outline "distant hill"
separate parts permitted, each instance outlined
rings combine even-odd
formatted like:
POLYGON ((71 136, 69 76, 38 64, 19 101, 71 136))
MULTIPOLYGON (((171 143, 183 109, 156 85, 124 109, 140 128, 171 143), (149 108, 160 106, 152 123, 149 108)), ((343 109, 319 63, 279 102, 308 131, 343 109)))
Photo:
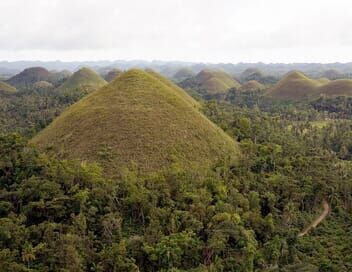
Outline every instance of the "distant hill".
POLYGON ((107 82, 111 82, 113 80, 124 71, 120 70, 121 69, 112 69, 114 70, 110 70, 104 77, 104 78, 107 82))
POLYGON ((332 69, 328 69, 330 70, 326 70, 322 73, 322 77, 324 77, 330 80, 334 80, 343 78, 344 75, 340 72, 338 70, 332 69))
POLYGON ((264 90, 265 88, 266 87, 262 84, 254 80, 251 80, 246 82, 241 86, 240 90, 243 91, 251 91, 264 90))
POLYGON ((29 88, 33 86, 33 84, 39 81, 49 81, 50 79, 50 73, 47 69, 40 67, 31 67, 33 68, 28 68, 16 75, 7 80, 6 82, 15 87, 19 89, 29 88))
POLYGON ((249 80, 261 81, 261 80, 264 76, 262 72, 257 68, 248 68, 242 72, 240 76, 240 79, 243 81, 251 81, 249 80))
POLYGON ((321 86, 317 89, 317 94, 320 95, 324 95, 329 97, 340 96, 352 96, 352 80, 346 79, 337 79, 339 80, 334 80, 327 83, 321 86))
POLYGON ((310 98, 316 95, 316 88, 320 86, 321 84, 319 81, 311 79, 305 75, 301 72, 297 71, 293 71, 288 74, 275 85, 267 94, 270 97, 283 100, 289 100, 296 101, 305 99, 310 98))
POLYGON ((218 127, 206 118, 198 109, 198 103, 171 82, 154 72, 134 69, 123 73, 119 78, 97 91, 93 92, 70 107, 31 141, 41 148, 56 152, 62 157, 75 158, 83 160, 100 162, 109 175, 117 174, 123 168, 133 165, 144 172, 161 170, 170 167, 174 161, 182 167, 201 166, 206 166, 226 157, 236 157, 239 151, 236 143, 218 127))
POLYGON ((240 75, 240 80, 243 84, 244 83, 248 81, 256 81, 259 83, 267 85, 268 84, 273 84, 277 82, 277 78, 269 75, 265 75, 260 69, 256 68, 247 68, 247 69, 243 71, 240 75))
POLYGON ((181 82, 187 79, 191 78, 195 76, 195 74, 191 69, 187 68, 183 68, 179 70, 172 76, 172 79, 176 81, 177 82, 181 82))
POLYGON ((73 74, 69 71, 67 70, 63 70, 61 71, 50 71, 50 75, 48 83, 49 82, 51 83, 56 87, 60 85, 72 75, 73 74))
POLYGON ((82 68, 76 72, 70 77, 61 85, 55 90, 60 93, 64 92, 68 93, 75 90, 80 89, 85 89, 86 93, 97 89, 103 86, 108 83, 105 80, 95 72, 92 70, 88 68, 82 68))
POLYGON ((10 94, 18 92, 16 91, 18 90, 14 87, 6 83, 7 82, 0 81, 0 94, 10 94))
POLYGON ((298 101, 310 99, 315 99, 322 95, 330 97, 339 96, 352 96, 352 80, 346 79, 330 80, 326 78, 312 79, 300 72, 294 71, 285 76, 282 80, 277 83, 266 95, 273 98, 283 100, 298 101))
POLYGON ((197 92, 205 98, 217 96, 225 95, 230 88, 235 88, 239 89, 241 85, 232 77, 226 73, 222 71, 214 70, 207 70, 209 69, 200 71, 195 77, 193 77, 185 80, 180 83, 180 86, 186 89, 190 89, 197 92))

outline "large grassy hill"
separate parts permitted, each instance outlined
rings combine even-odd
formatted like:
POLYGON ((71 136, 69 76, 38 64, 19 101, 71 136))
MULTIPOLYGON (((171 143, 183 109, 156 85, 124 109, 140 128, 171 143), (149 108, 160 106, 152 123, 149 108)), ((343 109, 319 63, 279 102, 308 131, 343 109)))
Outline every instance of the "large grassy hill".
POLYGON ((222 71, 214 70, 210 70, 206 69, 208 70, 203 70, 194 77, 185 80, 180 83, 181 87, 195 91, 201 95, 206 98, 209 96, 220 96, 225 94, 231 88, 240 88, 240 84, 232 77, 226 73, 222 71))
POLYGON ((144 172, 160 170, 169 167, 174 161, 183 167, 197 166, 201 165, 206 166, 228 157, 235 157, 239 151, 236 143, 218 127, 206 118, 198 109, 198 104, 182 90, 166 79, 156 73, 139 70, 131 70, 121 75, 111 83, 97 91, 93 92, 69 108, 44 130, 31 141, 43 149, 50 149, 63 157, 100 162, 108 175, 113 175, 123 168, 133 165, 144 172))

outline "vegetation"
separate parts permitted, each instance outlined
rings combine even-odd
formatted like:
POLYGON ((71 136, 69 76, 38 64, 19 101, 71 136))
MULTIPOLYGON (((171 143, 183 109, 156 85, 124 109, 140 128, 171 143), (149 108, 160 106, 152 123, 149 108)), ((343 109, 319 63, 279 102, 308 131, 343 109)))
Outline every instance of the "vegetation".
POLYGON ((0 131, 9 133, 16 132, 26 136, 31 136, 45 127, 67 107, 86 95, 94 89, 106 84, 106 82, 92 71, 87 69, 82 69, 73 75, 62 84, 59 84, 65 79, 66 72, 57 72, 50 74, 55 76, 55 83, 61 85, 57 89, 52 83, 45 81, 37 81, 28 87, 10 95, 4 95, 0 96, 0 131))
POLYGON ((0 131, 9 133, 13 132, 17 132, 27 137, 33 135, 44 128, 68 106, 80 99, 85 95, 85 91, 81 89, 65 94, 59 94, 52 92, 52 89, 44 89, 40 88, 26 91, 22 91, 9 95, 0 95, 0 131))
POLYGON ((352 117, 352 98, 350 97, 338 96, 340 97, 334 97, 330 98, 326 97, 320 97, 320 98, 316 100, 311 102, 311 104, 313 108, 319 111, 326 112, 328 112, 330 116, 334 118, 347 119, 351 119, 352 117))
POLYGON ((352 272, 352 196, 352 97, 321 97, 315 100, 291 102, 268 98, 262 90, 243 91, 232 87, 221 101, 196 101, 171 82, 153 71, 130 70, 109 84, 83 98, 74 91, 67 98, 52 90, 32 89, 0 97, 0 116, 2 132, 11 132, 11 126, 25 136, 29 136, 22 128, 55 110, 59 112, 68 107, 58 118, 29 142, 17 134, 0 134, 0 262, 2 271, 40 272, 51 271, 142 271, 179 271, 198 272, 228 271, 301 272, 305 271, 330 272, 352 272), (324 220, 304 236, 299 236, 322 212, 325 201, 331 210, 324 220), (132 157, 136 164, 129 164, 132 157))

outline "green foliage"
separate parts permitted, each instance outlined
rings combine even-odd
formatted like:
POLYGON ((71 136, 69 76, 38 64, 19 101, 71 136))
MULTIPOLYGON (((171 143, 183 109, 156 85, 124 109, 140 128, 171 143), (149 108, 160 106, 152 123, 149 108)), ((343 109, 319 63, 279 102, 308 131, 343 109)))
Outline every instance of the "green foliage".
MULTIPOLYGON (((242 152, 237 161, 218 160, 215 165, 186 169, 178 159, 179 149, 172 149, 169 169, 162 171, 140 172, 136 165, 116 171, 116 176, 108 179, 105 170, 97 165, 94 158, 91 163, 59 159, 40 152, 23 138, 15 134, 0 135, 0 262, 2 271, 197 271, 352 271, 352 222, 351 218, 352 204, 351 123, 347 120, 335 120, 339 114, 318 111, 307 104, 273 102, 268 100, 259 92, 243 92, 233 89, 224 103, 206 102, 202 108, 206 115, 234 139, 238 140, 242 152), (321 201, 326 199, 332 211, 318 226, 303 237, 297 237, 321 212, 321 201)), ((168 121, 206 118, 198 112, 200 105, 168 81, 152 72, 134 71, 150 81, 143 85, 131 75, 125 90, 135 101, 144 100, 143 107, 150 109, 158 101, 158 107, 162 107, 158 85, 174 106, 183 105, 185 117, 181 118, 179 113, 172 114, 168 121), (132 91, 139 90, 136 97, 132 91), (151 80, 153 86, 148 89, 151 80)), ((112 162, 120 156, 109 142, 97 141, 97 160, 112 162)), ((88 108, 104 114, 104 109, 94 108, 104 97, 89 95, 90 103, 88 108)), ((118 88, 101 90, 112 104, 116 104, 115 96, 107 96, 118 88)), ((336 108, 348 112, 348 104, 337 98, 336 108)), ((16 101, 25 108, 32 95, 16 101)), ((138 122, 144 115, 134 116, 130 113, 130 120, 138 122)), ((131 121, 132 131, 128 138, 139 134, 131 121)), ((176 132, 159 141, 180 137, 176 132)), ((20 116, 17 120, 24 123, 31 119, 26 116, 20 116)), ((98 121, 94 119, 92 132, 97 133, 98 121)), ((69 98, 59 105, 67 105, 77 98, 69 98)), ((155 153, 141 154, 152 160, 155 153)), ((78 111, 79 124, 86 124, 78 111)), ((36 94, 41 97, 47 97, 44 91, 36 94)), ((318 101, 327 105, 331 100, 318 101)), ((166 117, 152 118, 153 122, 166 117)), ((205 157, 201 154, 199 158, 202 163, 205 157)), ((203 133, 197 137, 206 139, 203 133)), ((193 152, 192 146, 186 151, 193 152)), ((126 108, 133 104, 128 102, 126 108)))

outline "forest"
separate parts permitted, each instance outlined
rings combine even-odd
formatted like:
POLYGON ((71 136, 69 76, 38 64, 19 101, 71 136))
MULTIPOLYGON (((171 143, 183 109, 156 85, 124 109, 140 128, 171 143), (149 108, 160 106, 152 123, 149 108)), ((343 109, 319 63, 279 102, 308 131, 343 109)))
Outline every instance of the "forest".
POLYGON ((262 95, 262 91, 242 92, 233 87, 223 100, 200 100, 202 113, 237 141, 242 152, 239 160, 221 160, 209 168, 183 169, 176 159, 166 171, 142 172, 128 167, 112 178, 107 176, 99 163, 65 159, 40 150, 28 140, 45 127, 68 106, 81 98, 84 93, 73 93, 63 96, 51 92, 25 91, 1 97, 0 176, 0 263, 3 271, 205 271, 352 271, 352 162, 352 128, 349 98, 320 99, 310 102, 286 102, 273 100, 262 95), (302 236, 298 235, 322 212, 324 200, 329 206, 329 214, 318 226, 302 236))

